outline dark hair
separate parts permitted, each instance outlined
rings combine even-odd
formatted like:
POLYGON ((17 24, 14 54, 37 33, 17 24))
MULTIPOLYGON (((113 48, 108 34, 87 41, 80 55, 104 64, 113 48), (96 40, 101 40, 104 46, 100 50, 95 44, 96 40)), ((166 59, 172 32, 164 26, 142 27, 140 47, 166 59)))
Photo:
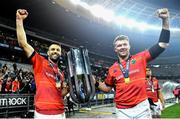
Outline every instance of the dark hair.
POLYGON ((53 43, 48 47, 48 51, 49 49, 52 45, 57 45, 61 47, 61 44, 57 43, 53 43))
POLYGON ((61 44, 59 43, 53 43, 49 45, 49 47, 53 45, 57 45, 61 47, 61 44))
POLYGON ((146 72, 148 70, 152 72, 151 68, 150 67, 146 67, 146 72))

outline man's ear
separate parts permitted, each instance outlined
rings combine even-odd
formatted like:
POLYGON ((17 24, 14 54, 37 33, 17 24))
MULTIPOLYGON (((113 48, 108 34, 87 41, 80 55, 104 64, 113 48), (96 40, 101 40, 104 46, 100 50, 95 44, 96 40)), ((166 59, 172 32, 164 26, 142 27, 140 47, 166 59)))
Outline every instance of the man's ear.
POLYGON ((117 52, 117 50, 114 46, 114 50, 116 54, 117 52))
POLYGON ((47 55, 49 56, 49 51, 47 51, 47 55))
POLYGON ((130 51, 131 47, 129 44, 129 49, 130 51))

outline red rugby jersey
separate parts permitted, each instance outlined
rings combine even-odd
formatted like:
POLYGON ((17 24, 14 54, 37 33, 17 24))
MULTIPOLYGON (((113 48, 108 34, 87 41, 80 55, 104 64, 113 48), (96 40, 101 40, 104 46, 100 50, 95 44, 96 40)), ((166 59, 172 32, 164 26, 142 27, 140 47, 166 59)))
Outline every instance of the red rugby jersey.
MULTIPOLYGON (((38 53, 34 52, 31 57, 31 60, 33 65, 34 75, 36 86, 35 104, 35 108, 37 112, 44 114, 50 114, 48 115, 55 114, 60 114, 64 112, 64 102, 63 98, 61 94, 61 89, 57 89, 56 86, 55 78, 55 72, 58 74, 58 68, 56 64, 53 64, 55 71, 53 69, 49 61, 40 55, 38 53)), ((63 81, 64 80, 64 76, 62 74, 60 79, 63 81)))
POLYGON ((154 103, 155 102, 158 102, 158 92, 160 89, 160 87, 158 81, 155 77, 152 77, 151 80, 147 80, 146 85, 147 83, 147 94, 148 98, 152 99, 154 103), (153 91, 152 86, 153 85, 154 91, 153 93, 152 89, 153 91))
POLYGON ((18 82, 20 81, 15 81, 15 79, 12 83, 12 92, 15 92, 19 90, 20 83, 18 82))
POLYGON ((12 81, 10 80, 6 82, 5 90, 6 92, 11 91, 12 83, 12 81))
MULTIPOLYGON (((130 66, 129 73, 130 81, 127 85, 124 81, 124 77, 121 70, 118 62, 116 62, 109 68, 108 75, 105 81, 106 84, 113 87, 115 84, 116 91, 114 100, 116 104, 116 107, 121 109, 125 108, 129 108, 133 107, 146 99, 147 99, 146 86, 145 81, 146 83, 145 77, 146 79, 146 70, 147 60, 148 62, 151 58, 150 54, 148 50, 146 50, 144 51, 139 53, 135 55, 132 55, 130 61, 130 66)), ((121 63, 123 66, 125 70, 126 67, 126 61, 122 61, 121 63)))

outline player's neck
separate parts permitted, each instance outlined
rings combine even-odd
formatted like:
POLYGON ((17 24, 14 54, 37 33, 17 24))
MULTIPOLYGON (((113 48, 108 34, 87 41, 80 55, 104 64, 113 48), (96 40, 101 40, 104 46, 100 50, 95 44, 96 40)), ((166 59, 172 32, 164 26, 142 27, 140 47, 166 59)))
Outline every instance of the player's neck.
POLYGON ((58 61, 54 61, 49 58, 48 57, 49 62, 51 62, 53 64, 57 65, 58 61))
POLYGON ((125 61, 126 61, 130 58, 130 54, 129 54, 124 57, 120 56, 122 57, 119 56, 119 60, 120 62, 125 61))

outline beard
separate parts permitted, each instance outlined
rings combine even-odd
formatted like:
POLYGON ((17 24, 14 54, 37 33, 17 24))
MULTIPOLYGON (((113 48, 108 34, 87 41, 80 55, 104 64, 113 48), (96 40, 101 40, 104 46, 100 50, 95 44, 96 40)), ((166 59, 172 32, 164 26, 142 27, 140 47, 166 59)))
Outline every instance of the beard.
POLYGON ((58 61, 58 59, 51 59, 51 61, 53 61, 55 63, 59 62, 58 61))
POLYGON ((54 63, 58 63, 58 62, 60 58, 60 56, 55 56, 57 57, 50 57, 50 60, 54 62, 54 63))

